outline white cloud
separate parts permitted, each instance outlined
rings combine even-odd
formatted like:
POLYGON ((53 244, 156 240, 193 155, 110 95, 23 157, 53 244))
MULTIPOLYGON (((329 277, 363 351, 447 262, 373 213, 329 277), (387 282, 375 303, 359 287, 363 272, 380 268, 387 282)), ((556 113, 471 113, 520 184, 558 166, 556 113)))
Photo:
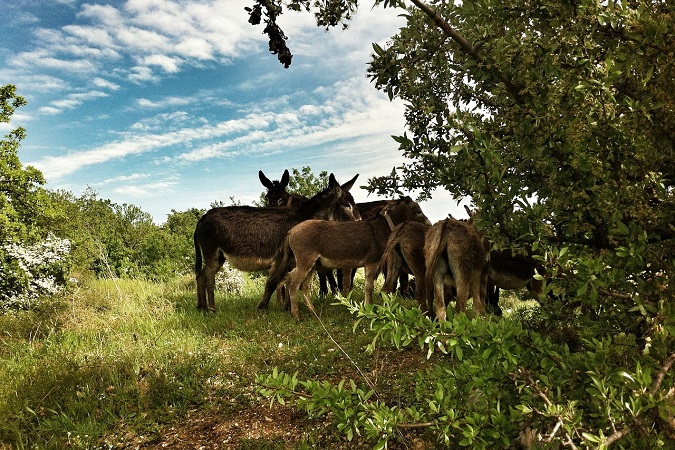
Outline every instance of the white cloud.
POLYGON ((115 91, 119 90, 121 87, 117 84, 108 80, 98 77, 97 77, 93 79, 92 83, 96 86, 100 88, 111 89, 109 90, 115 91))
POLYGON ((179 58, 166 56, 166 55, 155 54, 153 55, 146 56, 141 59, 143 65, 152 66, 158 66, 162 68, 166 73, 174 73, 178 72, 180 64, 183 61, 179 58))
POLYGON ((128 76, 128 80, 137 83, 141 83, 147 81, 159 81, 159 77, 153 74, 152 70, 148 67, 139 66, 135 66, 130 69, 128 76))
POLYGON ((115 46, 113 38, 107 30, 90 26, 74 25, 66 25, 61 29, 67 34, 80 40, 80 42, 91 45, 102 47, 114 48, 115 46))
MULTIPOLYGON (((217 158, 230 158, 244 151, 249 155, 277 153, 292 149, 304 148, 346 141, 354 142, 360 140, 377 139, 401 132, 403 124, 401 103, 391 103, 372 89, 365 79, 358 77, 319 90, 313 104, 303 104, 294 110, 282 103, 276 105, 278 109, 259 110, 260 105, 255 105, 256 110, 240 118, 196 126, 193 118, 183 111, 160 115, 146 121, 134 124, 120 140, 86 151, 58 157, 47 157, 34 163, 50 180, 59 178, 85 167, 173 146, 192 148, 187 151, 161 158, 164 164, 173 161, 194 162, 217 158), (175 128, 159 133, 150 132, 167 126, 175 128)), ((53 102, 53 106, 64 108, 74 106, 76 102, 107 94, 95 91, 70 96, 58 102, 53 102)), ((168 97, 156 103, 142 98, 138 102, 139 106, 154 107, 185 104, 188 99, 168 97)), ((44 113, 51 112, 45 108, 44 113)))
POLYGON ((157 101, 153 101, 143 98, 137 100, 136 102, 139 107, 144 108, 160 108, 180 106, 189 104, 191 100, 189 98, 171 97, 166 97, 161 100, 157 101))
POLYGON ((66 109, 73 109, 81 105, 87 101, 95 99, 109 96, 109 94, 101 91, 90 91, 86 92, 76 93, 69 94, 64 98, 50 102, 50 106, 40 107, 38 110, 44 114, 51 115, 59 114, 66 109))
POLYGON ((142 184, 120 186, 112 191, 125 196, 136 198, 151 198, 163 196, 173 192, 175 187, 179 184, 174 180, 165 180, 157 182, 142 184))
POLYGON ((55 115, 60 114, 63 110, 64 109, 45 106, 46 107, 41 107, 38 109, 40 113, 47 115, 55 115))
POLYGON ((132 182, 142 180, 146 180, 152 177, 152 175, 148 173, 134 173, 129 175, 122 175, 106 179, 99 182, 91 183, 90 182, 90 186, 95 187, 101 187, 113 184, 132 182))

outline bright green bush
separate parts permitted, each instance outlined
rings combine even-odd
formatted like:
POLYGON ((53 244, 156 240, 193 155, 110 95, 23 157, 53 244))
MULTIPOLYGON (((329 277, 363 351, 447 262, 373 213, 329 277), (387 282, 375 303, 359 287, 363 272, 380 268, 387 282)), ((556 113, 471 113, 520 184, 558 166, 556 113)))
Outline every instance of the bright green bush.
MULTIPOLYGON (((468 318, 464 313, 453 315, 444 323, 432 322, 416 308, 409 310, 386 296, 382 304, 362 305, 345 299, 342 303, 356 316, 355 330, 364 326, 375 335, 367 349, 372 353, 379 345, 405 349, 418 348, 427 354, 428 363, 419 369, 412 384, 401 389, 409 394, 395 403, 382 402, 370 380, 342 380, 337 385, 311 380, 299 380, 297 376, 275 371, 258 377, 261 394, 281 403, 294 405, 312 417, 328 416, 348 440, 359 434, 372 441, 375 449, 385 448, 403 429, 424 428, 433 434, 438 445, 479 449, 540 448, 605 448, 615 441, 624 448, 673 448, 672 418, 675 413, 675 400, 672 395, 675 380, 669 368, 675 363, 675 353, 667 353, 664 341, 672 342, 674 328, 672 307, 664 328, 652 336, 655 352, 638 347, 635 334, 592 336, 581 327, 561 323, 559 327, 542 327, 549 317, 530 324, 517 319, 468 318)), ((547 314, 538 308, 534 314, 547 314)))

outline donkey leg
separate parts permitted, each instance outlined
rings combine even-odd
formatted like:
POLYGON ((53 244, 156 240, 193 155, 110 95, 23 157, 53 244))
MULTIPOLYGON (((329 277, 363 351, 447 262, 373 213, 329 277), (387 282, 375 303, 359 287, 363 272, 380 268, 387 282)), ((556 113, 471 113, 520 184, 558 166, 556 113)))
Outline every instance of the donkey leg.
POLYGON ((398 276, 399 292, 403 297, 410 297, 409 284, 409 279, 408 274, 401 270, 398 276))
POLYGON ((305 303, 308 308, 312 313, 316 315, 316 311, 311 300, 311 291, 312 271, 306 277, 304 282, 302 283, 301 288, 304 297, 305 303))
POLYGON ((470 282, 470 293, 473 300, 473 309, 476 315, 481 314, 485 312, 485 291, 482 287, 481 276, 481 271, 473 272, 470 282))
POLYGON ((499 288, 492 283, 488 283, 487 288, 486 299, 485 304, 488 311, 497 316, 502 316, 502 311, 499 305, 499 288))
POLYGON ((414 296, 423 314, 428 314, 428 309, 426 297, 426 287, 425 276, 424 274, 420 276, 415 275, 415 287, 414 296))
POLYGON ((381 292, 385 293, 390 294, 395 290, 396 286, 396 281, 400 272, 402 263, 401 261, 401 257, 397 255, 395 251, 391 251, 387 256, 385 263, 386 269, 384 282, 382 287, 381 292))
MULTIPOLYGON (((332 294, 336 295, 339 291, 338 283, 335 276, 335 272, 332 270, 328 270, 326 273, 326 277, 328 285, 332 294)), ((339 272, 338 275, 339 277, 339 272)))
POLYGON ((214 298, 215 284, 215 275, 216 273, 222 265, 217 258, 209 258, 206 262, 204 266, 197 275, 198 297, 198 309, 209 311, 215 311, 215 302, 214 298))
POLYGON ((286 284, 288 292, 290 304, 290 311, 292 316, 297 320, 299 320, 299 314, 297 302, 297 293, 299 285, 299 280, 298 269, 297 267, 291 271, 288 277, 288 280, 286 284))
POLYGON ((217 265, 214 267, 208 266, 206 280, 207 298, 208 302, 207 309, 210 312, 215 312, 216 308, 215 303, 215 276, 221 265, 217 265))
MULTIPOLYGON (((309 281, 308 279, 312 273, 313 264, 312 263, 308 269, 304 269, 302 266, 298 265, 291 271, 287 285, 290 297, 290 308, 291 314, 296 320, 300 320, 299 310, 298 306, 297 297, 298 290, 302 290, 304 295, 306 288, 308 291, 309 281)), ((305 302, 307 303, 310 310, 314 311, 314 309, 308 294, 305 298, 305 302)))
POLYGON ((462 273, 455 274, 455 284, 457 292, 455 310, 458 312, 466 311, 466 306, 469 294, 469 280, 466 280, 462 273))
POLYGON ((352 273, 352 269, 342 269, 342 295, 346 297, 352 289, 352 279, 353 281, 352 273))
POLYGON ((196 276, 197 296, 197 308, 200 310, 207 310, 206 287, 206 275, 203 267, 196 276))
POLYGON ((368 304, 372 303, 372 296, 374 288, 374 281, 378 274, 377 263, 374 265, 366 265, 364 268, 365 281, 364 286, 364 303, 368 304))
POLYGON ((328 291, 328 277, 327 272, 321 271, 317 271, 317 275, 319 280, 319 295, 323 297, 327 295, 328 291))
POLYGON ((434 276, 434 284, 433 288, 434 294, 434 308, 437 321, 445 321, 447 313, 446 312, 446 305, 444 296, 445 292, 444 279, 444 274, 436 272, 434 276))

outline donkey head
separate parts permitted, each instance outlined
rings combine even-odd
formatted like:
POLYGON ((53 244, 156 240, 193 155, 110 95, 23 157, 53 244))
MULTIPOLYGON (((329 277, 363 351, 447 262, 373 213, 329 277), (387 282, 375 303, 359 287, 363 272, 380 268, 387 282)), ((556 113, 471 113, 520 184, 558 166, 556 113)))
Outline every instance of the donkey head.
POLYGON ((353 197, 349 191, 353 186, 358 174, 349 181, 341 185, 336 180, 332 172, 329 177, 329 183, 328 187, 318 193, 301 205, 299 212, 309 218, 325 220, 360 220, 361 216, 355 204, 353 197))
POLYGON ((414 201, 408 196, 392 201, 383 208, 380 214, 391 219, 395 225, 408 221, 415 221, 431 225, 430 221, 422 211, 418 203, 414 201))
POLYGON ((268 190, 265 196, 266 202, 266 206, 290 206, 293 198, 286 190, 287 185, 288 186, 290 178, 288 170, 285 170, 280 181, 272 181, 268 179, 262 171, 259 171, 259 178, 261 182, 268 190))

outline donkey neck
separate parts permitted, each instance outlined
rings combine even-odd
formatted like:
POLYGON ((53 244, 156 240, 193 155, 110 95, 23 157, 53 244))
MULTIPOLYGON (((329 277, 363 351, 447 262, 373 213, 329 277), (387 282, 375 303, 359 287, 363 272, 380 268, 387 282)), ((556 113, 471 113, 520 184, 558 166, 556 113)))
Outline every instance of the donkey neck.
POLYGON ((388 239, 391 232, 390 224, 388 219, 381 215, 380 215, 375 218, 365 221, 369 226, 371 230, 374 240, 378 241, 378 242, 382 241, 386 243, 388 239))
POLYGON ((329 216, 334 206, 336 199, 326 200, 329 195, 329 191, 322 191, 322 192, 305 201, 301 202, 296 211, 297 216, 303 220, 310 219, 319 219, 326 220, 330 218, 329 216))

